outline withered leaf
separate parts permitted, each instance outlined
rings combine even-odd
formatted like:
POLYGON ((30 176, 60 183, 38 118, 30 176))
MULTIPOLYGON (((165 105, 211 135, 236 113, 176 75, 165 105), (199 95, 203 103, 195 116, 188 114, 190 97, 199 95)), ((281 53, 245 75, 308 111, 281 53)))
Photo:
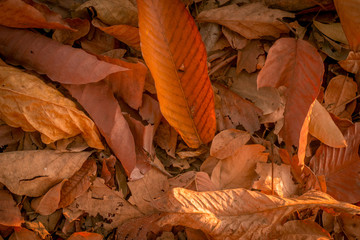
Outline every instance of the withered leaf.
POLYGON ((22 218, 20 210, 16 205, 16 203, 13 198, 11 194, 6 190, 0 190, 0 224, 6 226, 20 227, 21 225, 24 221, 23 216, 22 218))
POLYGON ((101 234, 88 232, 76 232, 72 234, 67 240, 103 240, 103 236, 101 234))

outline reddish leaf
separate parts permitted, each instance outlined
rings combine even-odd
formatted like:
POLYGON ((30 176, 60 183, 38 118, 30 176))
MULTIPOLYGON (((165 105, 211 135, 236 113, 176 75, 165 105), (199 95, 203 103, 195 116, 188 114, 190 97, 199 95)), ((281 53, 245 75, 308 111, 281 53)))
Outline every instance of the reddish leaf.
POLYGON ((345 0, 347 1, 339 0, 334 0, 334 3, 338 14, 340 18, 341 24, 342 26, 349 43, 351 50, 355 51, 356 52, 360 51, 360 1, 358 0, 345 0))
POLYGON ((25 30, 12 29, 4 27, 0 27, 0 53, 9 60, 28 68, 35 70, 39 73, 47 74, 52 80, 67 84, 82 84, 100 81, 111 73, 127 70, 126 68, 103 62, 98 60, 93 56, 80 49, 71 48, 70 46, 63 45, 53 40, 32 32, 25 30))
POLYGON ((216 125, 213 93, 207 71, 206 51, 194 21, 192 17, 186 9, 183 3, 179 0, 170 1, 166 0, 150 0, 152 1, 139 0, 137 2, 139 15, 139 21, 141 45, 143 56, 154 78, 157 90, 157 94, 159 101, 162 113, 169 123, 177 130, 184 140, 190 147, 197 148, 203 143, 207 143, 212 140, 216 129, 216 125))
POLYGON ((105 184, 110 187, 115 187, 114 177, 115 173, 115 169, 116 159, 112 154, 110 157, 106 158, 103 159, 101 175, 101 179, 102 177, 105 181, 105 184))
POLYGON ((47 6, 34 2, 31 0, 5 0, 0 2, 1 15, 0 16, 0 24, 6 26, 16 28, 38 28, 61 29, 71 29, 69 25, 64 21, 60 15, 50 10, 47 6))
POLYGON ((66 21, 72 28, 77 30, 77 31, 62 29, 55 30, 51 38, 61 43, 66 44, 72 46, 76 40, 77 40, 83 37, 89 33, 90 27, 90 22, 86 19, 74 18, 76 19, 66 19, 66 21))
POLYGON ((10 236, 9 240, 41 240, 41 239, 36 233, 29 230, 25 228, 21 228, 19 229, 15 229, 14 233, 10 236))
POLYGON ((264 67, 260 72, 257 80, 258 88, 270 86, 273 87, 287 86, 286 95, 287 99, 284 116, 285 120, 283 131, 283 137, 289 148, 292 145, 298 146, 301 128, 310 106, 318 95, 320 88, 324 71, 322 59, 315 48, 304 40, 299 40, 288 38, 281 38, 274 43, 270 50, 264 67))
POLYGON ((360 188, 360 158, 358 152, 360 141, 360 124, 358 123, 350 127, 344 135, 347 143, 347 148, 333 148, 323 144, 319 147, 314 157, 311 159, 310 166, 316 175, 324 175, 326 179, 327 189, 327 193, 339 200, 354 203, 360 201, 360 191, 357 190, 360 188))
POLYGON ((92 22, 93 25, 102 31, 114 37, 120 41, 123 42, 131 47, 132 47, 137 50, 140 50, 140 42, 139 29, 135 27, 128 25, 119 25, 107 26, 101 22, 95 19, 92 22))
POLYGON ((67 240, 103 240, 103 236, 102 235, 97 233, 83 232, 76 232, 72 234, 67 240))
POLYGON ((130 175, 134 168, 136 163, 135 144, 134 139, 127 122, 123 116, 119 105, 112 92, 105 82, 102 81, 97 83, 82 85, 67 85, 65 86, 70 92, 73 97, 76 98, 92 118, 117 158, 120 160, 128 176, 130 175))
POLYGON ((13 198, 11 194, 6 190, 0 190, 0 225, 9 226, 14 226, 20 227, 21 225, 24 221, 21 215, 20 209, 16 206, 16 203, 13 198))

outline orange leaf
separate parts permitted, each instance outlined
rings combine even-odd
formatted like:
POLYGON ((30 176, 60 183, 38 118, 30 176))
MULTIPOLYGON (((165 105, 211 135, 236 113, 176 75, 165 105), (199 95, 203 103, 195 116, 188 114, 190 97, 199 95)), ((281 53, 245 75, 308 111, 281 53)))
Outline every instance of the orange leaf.
POLYGON ((334 0, 334 3, 338 14, 340 18, 341 24, 345 33, 346 37, 347 38, 351 49, 355 52, 356 52, 360 51, 360 1, 358 0, 345 0, 347 1, 339 0, 334 0))
POLYGON ((46 74, 54 81, 69 84, 83 84, 100 81, 111 73, 127 70, 127 69, 116 65, 97 60, 96 57, 91 55, 80 49, 76 49, 69 46, 63 45, 53 40, 38 34, 26 30, 12 29, 0 26, 0 53, 10 61, 15 62, 36 71, 41 74, 46 74))
POLYGON ((14 226, 20 227, 21 225, 24 221, 21 215, 20 209, 16 206, 16 203, 13 198, 11 194, 6 190, 0 190, 0 223, 1 225, 10 226, 14 226))
POLYGON ((64 21, 60 15, 52 11, 45 5, 34 2, 31 0, 21 1, 23 0, 6 0, 0 2, 1 15, 0 16, 0 25, 16 28, 38 28, 61 29, 71 29, 71 27, 64 21))
POLYGON ((21 228, 19 229, 15 229, 14 233, 10 236, 9 240, 25 240, 23 239, 30 240, 41 240, 41 239, 36 233, 25 228, 21 228))
POLYGON ((311 159, 310 166, 316 175, 325 175, 327 186, 327 193, 339 200, 354 203, 360 201, 360 191, 357 190, 360 188, 360 183, 359 179, 360 175, 360 158, 358 152, 360 141, 360 124, 358 123, 348 128, 348 129, 344 136, 348 145, 346 148, 335 148, 322 144, 318 149, 314 157, 311 159))
POLYGON ((103 236, 102 235, 97 233, 83 232, 76 232, 72 234, 67 240, 102 240, 103 238, 103 236))
POLYGON ((349 54, 346 59, 339 62, 339 65, 344 69, 349 72, 356 74, 360 72, 360 52, 356 52, 350 51, 349 54))
POLYGON ((177 130, 184 140, 190 147, 197 148, 203 143, 207 143, 212 140, 216 129, 216 125, 213 93, 207 71, 206 51, 200 35, 193 19, 186 9, 183 3, 179 0, 170 1, 166 0, 138 0, 138 7, 141 47, 144 58, 154 78, 161 111, 166 120, 177 130))
POLYGON ((292 145, 298 146, 300 133, 304 120, 308 112, 310 106, 318 95, 320 88, 324 71, 324 67, 321 57, 313 46, 303 40, 299 40, 288 38, 281 38, 274 43, 269 52, 265 65, 259 74, 257 80, 258 88, 265 87, 274 87, 287 86, 286 93, 287 101, 285 106, 283 135, 285 142, 289 147, 292 145))
POLYGON ((140 42, 139 29, 135 27, 128 25, 119 25, 107 26, 100 21, 95 19, 93 21, 92 19, 92 24, 97 28, 106 33, 114 37, 120 41, 132 47, 137 50, 140 50, 140 42))

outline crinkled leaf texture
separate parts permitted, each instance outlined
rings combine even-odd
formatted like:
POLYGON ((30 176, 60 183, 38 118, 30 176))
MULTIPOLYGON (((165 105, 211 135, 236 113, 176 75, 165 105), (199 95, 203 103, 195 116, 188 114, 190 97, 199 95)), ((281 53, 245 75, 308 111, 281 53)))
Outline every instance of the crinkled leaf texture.
POLYGON ((360 183, 360 158, 358 152, 360 141, 360 123, 358 123, 348 128, 348 129, 344 136, 347 143, 347 148, 335 148, 322 144, 318 149, 314 157, 311 159, 310 166, 316 175, 324 175, 326 180, 327 193, 339 200, 348 202, 355 203, 360 201, 360 183))
POLYGON ((76 108, 76 104, 62 95, 59 91, 47 85, 40 79, 35 76, 25 73, 18 69, 11 67, 4 67, 0 66, 0 118, 12 127, 20 127, 25 131, 33 132, 34 131, 39 131, 43 142, 48 144, 61 139, 68 138, 81 134, 87 142, 89 146, 100 149, 104 148, 101 142, 99 134, 94 122, 90 119, 81 111, 76 108))
POLYGON ((206 49, 192 17, 186 9, 183 3, 179 0, 167 1, 169 0, 137 0, 138 7, 140 36, 143 56, 154 78, 161 111, 166 120, 177 130, 189 147, 197 148, 203 143, 208 143, 214 136, 216 128, 216 124, 213 92, 207 71, 206 49))
POLYGON ((91 55, 80 49, 73 48, 67 45, 63 45, 56 41, 48 38, 42 35, 25 30, 13 29, 0 26, 0 54, 7 58, 7 60, 17 64, 20 64, 27 68, 37 71, 38 73, 48 75, 51 80, 67 84, 83 84, 100 81, 112 73, 128 70, 127 69, 116 65, 100 61, 96 57, 91 55))
POLYGON ((287 100, 285 108, 284 118, 283 137, 289 148, 292 145, 298 146, 300 133, 303 123, 311 105, 319 93, 324 71, 324 66, 321 57, 313 46, 304 40, 288 38, 281 38, 274 43, 269 52, 265 65, 259 74, 257 80, 258 88, 265 87, 278 87, 283 86, 287 87, 286 92, 286 96, 287 100))
POLYGON ((205 192, 196 192, 180 188, 175 188, 169 192, 167 196, 154 201, 156 206, 161 211, 165 212, 162 218, 157 222, 162 226, 168 224, 173 226, 180 225, 199 229, 210 235, 215 239, 275 239, 280 237, 279 232, 282 228, 283 221, 286 221, 287 217, 294 212, 309 208, 321 207, 332 208, 337 211, 342 211, 354 214, 360 214, 360 208, 350 204, 338 201, 323 192, 311 191, 297 198, 283 198, 243 189, 235 189, 219 191, 205 192))

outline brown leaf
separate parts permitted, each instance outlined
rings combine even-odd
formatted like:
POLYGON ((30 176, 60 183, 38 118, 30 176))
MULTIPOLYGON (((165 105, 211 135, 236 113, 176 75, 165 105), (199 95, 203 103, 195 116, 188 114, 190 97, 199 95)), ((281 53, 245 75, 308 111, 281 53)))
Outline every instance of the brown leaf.
POLYGON ((265 0, 266 5, 272 8, 280 9, 288 11, 297 11, 307 9, 313 7, 317 5, 322 6, 333 3, 332 2, 332 0, 315 0, 317 1, 311 0, 290 0, 292 1, 284 0, 265 0))
POLYGON ((89 146, 100 149, 104 148, 99 137, 98 131, 94 123, 81 111, 76 108, 76 104, 63 96, 59 91, 48 86, 40 79, 35 76, 26 73, 13 67, 0 67, 0 118, 4 120, 7 124, 13 127, 20 127, 25 131, 31 132, 36 131, 40 131, 42 141, 47 144, 54 142, 58 140, 75 136, 81 134, 87 142, 89 146))
POLYGON ((344 32, 340 23, 333 23, 325 24, 314 20, 313 23, 319 31, 323 33, 325 35, 333 40, 347 45, 348 43, 344 32))
POLYGON ((309 208, 322 207, 331 208, 338 212, 347 212, 351 214, 360 214, 360 208, 344 202, 339 202, 322 192, 311 191, 297 198, 285 198, 277 197, 243 189, 236 189, 208 192, 195 192, 188 190, 179 188, 175 188, 168 193, 167 196, 156 200, 156 207, 161 211, 165 212, 162 218, 158 222, 161 227, 167 224, 172 226, 181 225, 194 228, 199 229, 208 234, 215 239, 274 239, 282 237, 277 230, 288 217, 294 212, 309 208))
POLYGON ((12 196, 7 190, 0 190, 0 225, 18 227, 22 226, 21 225, 24 221, 23 217, 21 215, 20 209, 15 205, 17 205, 12 196))
POLYGON ((219 161, 213 170, 211 175, 211 179, 214 183, 219 189, 244 188, 250 188, 257 176, 255 169, 258 162, 266 162, 268 157, 268 153, 263 153, 266 148, 261 145, 256 144, 252 145, 244 145, 239 147, 235 153, 228 157, 219 161))
POLYGON ((81 166, 92 152, 68 153, 60 153, 49 150, 40 150, 38 151, 19 151, 3 153, 0 154, 0 181, 12 192, 18 195, 25 195, 33 197, 37 197, 44 194, 51 187, 66 178, 70 178, 81 166))
POLYGON ((76 232, 72 234, 67 240, 103 240, 103 236, 101 234, 88 232, 76 232))
POLYGON ((251 135, 247 132, 235 129, 228 129, 223 131, 222 131, 215 136, 212 142, 210 150, 210 155, 219 159, 224 159, 228 157, 231 157, 238 149, 240 147, 246 144, 250 139, 251 135))
POLYGON ((351 51, 345 60, 339 62, 339 65, 344 69, 349 72, 356 74, 360 72, 360 54, 359 52, 355 52, 351 51))
POLYGON ((9 240, 25 240, 23 239, 30 240, 40 240, 42 239, 33 232, 25 228, 19 228, 21 229, 16 229, 12 235, 10 236, 9 240))
POLYGON ((103 160, 101 174, 101 179, 102 177, 105 181, 105 184, 111 188, 115 187, 115 169, 116 159, 112 154, 110 157, 101 159, 103 160))
POLYGON ((2 147, 2 146, 16 143, 24 136, 24 132, 19 128, 14 128, 9 126, 5 124, 1 124, 0 122, 0 147, 2 147))
POLYGON ((55 30, 51 38, 63 44, 69 45, 72 46, 76 40, 77 40, 87 35, 90 30, 90 22, 86 19, 74 18, 76 19, 67 19, 66 21, 72 28, 78 30, 76 31, 67 30, 61 29, 55 30))
POLYGON ((286 94, 287 99, 284 116, 285 120, 283 131, 284 139, 289 148, 292 145, 298 146, 301 128, 310 106, 318 95, 320 88, 324 71, 324 68, 322 60, 316 49, 304 40, 299 40, 287 38, 281 38, 274 43, 270 50, 264 67, 260 72, 257 80, 258 88, 269 86, 278 88, 283 85, 287 87, 286 94))
POLYGON ((85 192, 87 191, 91 184, 90 176, 91 177, 92 177, 97 174, 96 173, 97 168, 96 163, 93 159, 88 159, 88 160, 84 162, 81 168, 70 177, 68 181, 65 182, 61 189, 61 200, 60 200, 58 208, 63 208, 71 204, 74 200, 85 192))
POLYGON ((64 21, 60 15, 52 11, 45 5, 28 0, 24 1, 20 0, 6 0, 0 2, 0 8, 2 12, 0 19, 0 24, 4 26, 15 28, 37 28, 60 29, 73 29, 64 21))
POLYGON ((128 25, 118 25, 108 26, 104 24, 100 21, 96 19, 93 19, 92 22, 93 25, 102 31, 114 37, 120 41, 137 50, 140 51, 140 42, 139 29, 135 27, 128 25))
POLYGON ((219 8, 204 11, 199 14, 197 18, 197 21, 218 23, 219 24, 227 27, 248 39, 257 39, 266 36, 271 36, 278 38, 280 34, 289 32, 289 29, 284 24, 277 20, 277 18, 289 17, 293 19, 294 14, 276 9, 270 9, 260 3, 252 3, 241 6, 234 4, 219 8))
POLYGON ((26 221, 25 224, 26 228, 33 231, 43 239, 50 238, 50 234, 46 229, 44 225, 40 222, 35 220, 31 221, 32 222, 26 221))
POLYGON ((138 3, 141 45, 143 56, 154 78, 156 85, 157 95, 162 113, 171 126, 175 128, 190 147, 195 148, 199 147, 203 143, 207 143, 212 140, 216 129, 216 124, 213 93, 207 72, 206 51, 200 35, 196 27, 194 20, 180 0, 170 1, 165 0, 153 1, 148 6, 144 0, 139 0, 138 3), (174 22, 178 25, 175 29, 173 26, 174 22))
POLYGON ((85 212, 94 217, 99 214, 106 220, 103 227, 108 230, 111 230, 124 222, 129 219, 142 216, 142 214, 133 206, 125 200, 120 192, 114 191, 106 186, 101 178, 97 178, 93 183, 94 184, 90 187, 90 191, 77 198, 70 206, 66 207, 63 211, 65 217, 72 221, 85 212))
MULTIPOLYGON (((219 112, 218 121, 227 121, 229 122, 225 128, 234 128, 241 124, 248 132, 252 133, 255 131, 260 129, 260 125, 258 117, 263 112, 252 103, 242 98, 238 95, 225 87, 219 84, 214 84, 218 91, 221 98, 221 106, 219 112)), ((219 127, 219 130, 223 130, 223 127, 219 127)))
POLYGON ((347 148, 334 148, 321 144, 321 145, 316 152, 315 156, 311 159, 310 166, 316 175, 324 175, 326 179, 327 191, 330 195, 337 199, 352 203, 360 202, 360 192, 353 190, 360 187, 359 175, 360 171, 360 158, 358 154, 358 150, 360 143, 359 133, 360 131, 360 124, 357 123, 350 127, 344 135, 347 144, 347 148))
POLYGON ((258 58, 260 55, 265 53, 259 40, 252 40, 242 49, 238 51, 237 61, 236 72, 239 73, 243 70, 245 70, 249 73, 255 72, 257 69, 258 58))
POLYGON ((175 129, 170 126, 166 120, 162 121, 157 129, 156 133, 154 137, 154 140, 159 147, 165 150, 168 155, 174 158, 175 158, 175 153, 177 142, 177 138, 178 134, 175 129))
POLYGON ((356 52, 360 51, 360 4, 359 0, 351 0, 345 1, 335 0, 334 3, 338 14, 340 18, 341 24, 343 28, 351 49, 355 52, 356 52))
MULTIPOLYGON (((244 48, 247 44, 249 40, 243 37, 239 34, 225 27, 222 27, 222 31, 225 37, 225 39, 227 39, 230 44, 232 48, 239 50, 244 48)), ((219 41, 221 39, 220 37, 219 41)))
POLYGON ((36 33, 31 32, 26 30, 12 29, 4 27, 0 27, 0 54, 4 56, 8 60, 22 65, 27 68, 35 70, 41 74, 46 74, 54 81, 67 84, 83 84, 100 81, 110 74, 113 73, 127 70, 125 68, 97 60, 96 57, 91 55, 80 49, 73 48, 69 46, 60 44, 56 41, 36 33))
POLYGON ((115 155, 121 162, 128 176, 130 175, 134 168, 136 163, 135 144, 134 139, 127 122, 123 116, 119 105, 112 92, 105 82, 102 81, 97 83, 82 85, 66 85, 66 87, 74 98, 76 98, 79 102, 89 114, 97 125, 99 130, 106 140, 108 144, 113 151, 115 155))
POLYGON ((87 8, 94 8, 97 14, 97 18, 98 18, 104 23, 110 25, 115 25, 124 24, 133 26, 137 28, 138 20, 137 11, 136 7, 131 1, 127 0, 89 0, 84 3, 75 10, 78 11, 86 11, 87 8))
POLYGON ((281 237, 281 238, 278 239, 289 240, 297 240, 301 239, 306 240, 317 240, 322 239, 320 240, 332 239, 330 235, 326 230, 321 227, 316 223, 311 221, 312 220, 298 220, 296 221, 291 221, 287 222, 279 229, 281 237))

